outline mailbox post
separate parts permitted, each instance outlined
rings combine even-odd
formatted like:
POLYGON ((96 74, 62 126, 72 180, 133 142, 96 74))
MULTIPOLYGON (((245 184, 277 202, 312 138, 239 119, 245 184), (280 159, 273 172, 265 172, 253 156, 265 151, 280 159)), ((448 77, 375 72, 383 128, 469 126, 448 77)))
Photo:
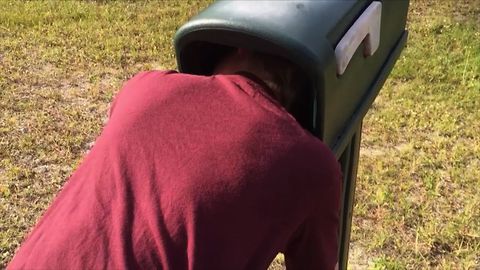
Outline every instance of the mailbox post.
POLYGON ((275 55, 289 60, 304 71, 309 81, 309 100, 305 100, 307 117, 298 119, 301 125, 329 146, 341 164, 343 179, 339 256, 340 269, 346 269, 347 265, 351 223, 363 119, 391 71, 407 40, 407 33, 405 29, 409 0, 384 1, 312 1, 217 1, 180 28, 175 37, 175 45, 178 67, 181 72, 204 75, 210 75, 216 62, 229 47, 238 47, 275 55))

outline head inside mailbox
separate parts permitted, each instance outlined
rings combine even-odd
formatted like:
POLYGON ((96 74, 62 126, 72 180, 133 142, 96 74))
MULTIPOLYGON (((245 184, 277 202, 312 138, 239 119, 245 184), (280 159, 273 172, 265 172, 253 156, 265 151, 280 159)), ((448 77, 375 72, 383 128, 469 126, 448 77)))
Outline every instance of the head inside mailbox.
POLYGON ((305 73, 308 87, 298 91, 306 91, 302 116, 295 116, 301 125, 329 146, 340 162, 343 172, 343 204, 341 218, 339 259, 341 269, 346 267, 347 262, 349 238, 362 120, 380 90, 404 46, 407 39, 406 22, 409 0, 401 1, 220 1, 216 2, 181 27, 175 36, 175 46, 178 65, 180 72, 206 75, 211 74, 216 63, 230 48, 243 48, 273 55, 289 60, 305 73))

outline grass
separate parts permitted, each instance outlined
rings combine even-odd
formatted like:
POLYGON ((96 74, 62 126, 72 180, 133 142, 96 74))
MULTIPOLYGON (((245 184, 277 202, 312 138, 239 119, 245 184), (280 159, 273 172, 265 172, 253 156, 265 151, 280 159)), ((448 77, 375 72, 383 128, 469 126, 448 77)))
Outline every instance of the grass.
MULTIPOLYGON (((443 1, 412 1, 409 17, 410 38, 407 47, 382 91, 365 119, 354 216, 350 269, 475 269, 480 267, 480 119, 480 6, 479 0, 443 1)), ((0 0, 0 217, 0 268, 4 267, 27 232, 43 212, 89 148, 102 127, 108 104, 122 83, 140 70, 160 68, 175 68, 172 40, 175 29, 210 1, 117 2, 75 2, 71 1, 27 2, 0 0)), ((281 269, 283 259, 280 255, 271 268, 281 269)))
POLYGON ((416 1, 411 3, 409 18, 409 43, 391 76, 365 120, 358 180, 353 233, 353 245, 366 250, 367 257, 363 259, 363 263, 374 269, 478 269, 480 265, 480 174, 480 64, 480 1, 440 2, 422 2, 416 1))

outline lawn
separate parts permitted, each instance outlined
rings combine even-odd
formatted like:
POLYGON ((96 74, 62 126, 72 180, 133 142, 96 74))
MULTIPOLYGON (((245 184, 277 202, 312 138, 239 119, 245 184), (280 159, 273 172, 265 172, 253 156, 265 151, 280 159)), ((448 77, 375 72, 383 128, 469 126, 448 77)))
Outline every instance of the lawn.
MULTIPOLYGON (((394 70, 365 119, 353 226, 350 269, 480 269, 480 4, 479 0, 445 1, 423 0, 411 2, 408 26, 410 33, 408 44, 394 70)), ((111 2, 38 1, 30 2, 0 0, 0 217, 0 269, 4 267, 30 228, 37 220, 86 153, 101 130, 109 103, 123 82, 141 70, 175 68, 172 38, 177 28, 200 9, 210 1, 111 2)), ((283 260, 279 257, 272 268, 280 269, 283 260)))

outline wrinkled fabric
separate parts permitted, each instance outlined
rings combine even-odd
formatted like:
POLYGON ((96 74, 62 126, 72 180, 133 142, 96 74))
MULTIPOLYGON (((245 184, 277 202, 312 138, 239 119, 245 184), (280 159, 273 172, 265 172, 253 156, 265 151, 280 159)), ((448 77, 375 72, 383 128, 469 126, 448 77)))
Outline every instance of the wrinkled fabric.
POLYGON ((126 83, 113 102, 110 119, 94 146, 17 252, 8 269, 266 269, 278 252, 284 252, 288 269, 333 269, 337 259, 337 234, 339 218, 340 170, 336 159, 323 143, 301 128, 294 118, 263 91, 262 83, 243 75, 194 76, 170 71, 165 72, 153 71, 139 74, 126 83))

